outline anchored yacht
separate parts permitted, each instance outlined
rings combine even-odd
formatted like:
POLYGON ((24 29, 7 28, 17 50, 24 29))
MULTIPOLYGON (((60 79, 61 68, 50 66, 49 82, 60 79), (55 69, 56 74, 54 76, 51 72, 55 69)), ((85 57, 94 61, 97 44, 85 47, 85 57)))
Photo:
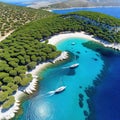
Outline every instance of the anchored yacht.
POLYGON ((55 90, 55 94, 62 92, 66 89, 66 86, 62 86, 60 87, 55 90))
POLYGON ((79 63, 76 63, 72 65, 68 68, 73 69, 79 66, 79 63))

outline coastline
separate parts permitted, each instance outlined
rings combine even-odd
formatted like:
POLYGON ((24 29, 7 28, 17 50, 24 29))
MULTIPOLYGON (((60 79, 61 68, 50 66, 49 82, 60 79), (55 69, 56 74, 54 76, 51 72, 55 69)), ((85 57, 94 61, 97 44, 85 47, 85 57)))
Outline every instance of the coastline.
MULTIPOLYGON (((29 95, 34 93, 36 91, 36 87, 38 83, 38 79, 37 74, 41 71, 47 66, 53 63, 57 63, 55 62, 60 61, 67 59, 68 57, 68 53, 65 51, 63 51, 60 56, 56 57, 52 62, 46 62, 38 64, 32 71, 28 72, 26 72, 26 74, 30 74, 28 73, 32 74, 33 80, 25 87, 20 87, 13 96, 15 97, 15 101, 14 105, 9 108, 9 109, 4 112, 2 110, 2 106, 0 106, 0 120, 4 120, 2 119, 7 120, 11 119, 15 116, 15 112, 16 114, 20 108, 21 100, 21 99, 24 95, 29 94, 29 95)), ((53 41, 51 44, 55 45, 53 41)))
MULTIPOLYGON (((2 108, 0 106, 0 120, 4 119, 8 120, 14 117, 16 112, 19 110, 20 102, 20 98, 24 95, 26 94, 24 93, 31 94, 35 91, 36 91, 36 86, 38 81, 37 76, 38 72, 39 72, 44 69, 44 68, 50 64, 52 63, 48 62, 44 62, 46 63, 42 63, 36 66, 36 68, 29 72, 26 72, 26 74, 28 73, 32 74, 33 78, 32 82, 26 87, 23 89, 17 90, 16 94, 14 95, 16 103, 15 101, 15 103, 10 109, 5 112, 2 112, 2 108)), ((120 50, 120 44, 115 44, 117 43, 113 44, 114 43, 110 44, 110 43, 100 39, 94 38, 94 36, 93 35, 89 35, 84 32, 77 32, 73 33, 61 33, 57 35, 52 36, 48 41, 48 44, 56 45, 60 42, 63 41, 68 38, 72 37, 83 38, 89 40, 96 41, 94 42, 102 43, 105 47, 109 47, 120 50)), ((54 64, 56 61, 63 60, 68 58, 67 52, 61 52, 63 53, 54 60, 53 61, 54 64)))
POLYGON ((97 38, 96 38, 92 35, 86 34, 86 33, 82 31, 82 32, 67 33, 62 33, 58 35, 55 35, 48 40, 49 42, 47 43, 54 45, 58 44, 59 42, 71 37, 84 38, 85 39, 94 41, 102 44, 106 47, 109 47, 115 49, 120 50, 120 43, 110 43, 104 40, 97 38))
MULTIPOLYGON (((120 6, 92 6, 90 7, 76 7, 64 8, 55 8, 47 9, 47 11, 52 12, 54 11, 52 10, 65 10, 78 9, 91 8, 112 8, 116 7, 114 8, 120 7, 120 6)), ((46 10, 46 9, 45 8, 45 10, 46 10)))

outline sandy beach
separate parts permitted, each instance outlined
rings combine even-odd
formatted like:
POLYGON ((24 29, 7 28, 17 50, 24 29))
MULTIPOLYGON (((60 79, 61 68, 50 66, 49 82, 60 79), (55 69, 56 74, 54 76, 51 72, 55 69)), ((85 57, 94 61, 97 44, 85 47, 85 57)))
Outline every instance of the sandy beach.
POLYGON ((89 35, 84 32, 77 32, 73 33, 69 33, 63 34, 65 33, 57 35, 56 35, 52 37, 48 40, 49 42, 47 43, 55 45, 61 41, 65 40, 66 39, 71 37, 72 39, 72 37, 83 38, 85 39, 94 41, 102 44, 106 47, 110 47, 111 48, 120 50, 120 42, 119 44, 117 43, 110 43, 104 40, 102 40, 98 38, 94 38, 94 36, 93 35, 89 35))
MULTIPOLYGON (((2 112, 2 107, 0 107, 0 120, 4 120, 2 119, 8 120, 14 117, 17 112, 19 109, 20 103, 20 99, 25 93, 30 94, 32 94, 35 90, 36 92, 36 87, 38 83, 37 83, 38 81, 37 76, 38 72, 44 69, 47 65, 51 64, 50 62, 47 62, 37 65, 35 69, 30 72, 26 72, 26 74, 31 73, 33 77, 33 79, 31 83, 21 91, 22 90, 18 90, 14 96, 15 97, 15 101, 16 101, 14 105, 8 110, 6 112, 2 112)), ((103 41, 105 40, 96 39, 91 35, 89 35, 84 32, 77 32, 73 33, 65 33, 57 35, 56 35, 52 37, 48 40, 48 43, 54 45, 58 44, 59 42, 71 37, 83 38, 94 41, 101 43, 106 47, 111 47, 117 49, 119 49, 120 51, 120 44, 115 44, 117 43, 111 44, 110 43, 103 41)), ((67 59, 68 57, 68 53, 64 51, 65 52, 62 52, 60 56, 58 56, 54 61, 53 59, 53 63, 58 62, 56 61, 67 59)))

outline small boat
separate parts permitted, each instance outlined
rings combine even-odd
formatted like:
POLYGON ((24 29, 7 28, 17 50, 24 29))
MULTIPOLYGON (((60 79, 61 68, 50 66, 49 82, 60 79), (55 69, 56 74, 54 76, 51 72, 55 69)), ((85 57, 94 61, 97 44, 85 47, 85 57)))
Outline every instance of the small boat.
POLYGON ((72 65, 68 68, 73 69, 79 66, 79 63, 77 63, 72 65))
POLYGON ((62 86, 60 87, 55 90, 55 94, 62 92, 66 89, 66 86, 62 86))

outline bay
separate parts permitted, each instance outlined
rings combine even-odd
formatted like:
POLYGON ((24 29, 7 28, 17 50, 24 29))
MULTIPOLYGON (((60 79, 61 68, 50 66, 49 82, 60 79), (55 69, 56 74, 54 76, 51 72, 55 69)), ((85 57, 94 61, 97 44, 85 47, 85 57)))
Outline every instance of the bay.
MULTIPOLYGON (((92 50, 92 56, 90 53, 88 48, 87 51, 90 54, 84 54, 86 48, 83 49, 84 52, 79 51, 82 54, 78 55, 78 60, 80 64, 80 65, 73 73, 73 71, 69 73, 69 71, 67 68, 65 71, 61 71, 61 67, 69 66, 75 62, 75 60, 73 59, 66 63, 62 64, 57 67, 53 67, 46 70, 41 73, 43 77, 43 79, 39 84, 39 89, 37 94, 35 97, 28 100, 23 103, 22 105, 24 109, 24 114, 20 115, 18 120, 57 120, 61 119, 66 120, 74 120, 72 119, 79 120, 84 120, 85 118, 83 111, 85 110, 89 112, 88 103, 87 105, 86 99, 88 99, 84 91, 86 86, 92 86, 94 81, 99 74, 100 76, 100 70, 101 72, 103 65, 103 61, 106 68, 104 75, 101 79, 102 82, 97 86, 93 86, 96 88, 96 92, 92 97, 92 107, 94 107, 95 111, 94 116, 96 117, 95 120, 120 120, 120 102, 119 104, 120 98, 120 93, 119 95, 120 87, 120 76, 119 78, 120 65, 119 60, 120 62, 120 58, 119 51, 118 53, 111 56, 102 56, 98 53, 96 53, 100 55, 100 58, 96 58, 99 60, 97 61, 102 61, 97 65, 101 68, 97 68, 97 73, 93 72, 96 67, 96 66, 92 65, 96 63, 95 61, 91 62, 90 60, 95 57, 96 52, 92 50), (62 93, 58 95, 48 97, 44 94, 50 90, 52 90, 56 88, 61 83, 57 82, 60 81, 61 77, 57 77, 62 75, 62 81, 63 79, 65 85, 67 85, 67 89, 62 93), (84 107, 81 109, 79 105, 79 95, 81 92, 84 96, 84 107), (84 73, 90 73, 92 72, 94 74, 92 78, 87 74, 84 73), (82 75, 82 79, 81 77, 80 75, 82 75), (75 83, 73 82, 77 82, 77 84, 75 83), (89 77, 90 79, 87 78, 89 77), (43 111, 45 110, 46 112, 43 111)), ((102 7, 104 8, 80 8, 80 10, 86 10, 99 12, 114 16, 115 17, 120 18, 120 7, 110 7, 106 8, 102 7)), ((70 50, 73 54, 77 53, 73 50, 68 48, 66 48, 65 43, 68 41, 58 44, 58 49, 65 50, 70 50)), ((69 9, 65 10, 54 10, 53 12, 60 14, 65 14, 69 12, 73 12, 77 8, 73 8, 73 10, 69 9)), ((72 40, 67 46, 70 47, 71 45, 72 40)), ((88 40, 82 40, 86 42, 88 40)), ((73 58, 74 55, 71 57, 73 58)))
POLYGON ((103 68, 104 63, 102 59, 100 54, 85 47, 81 44, 88 41, 89 40, 77 38, 69 38, 59 43, 57 46, 58 49, 64 51, 64 50, 69 51, 72 57, 70 60, 55 67, 51 67, 39 74, 39 75, 43 77, 43 78, 39 83, 39 87, 38 91, 36 95, 30 99, 24 102, 23 105, 24 110, 22 115, 20 116, 19 116, 18 120, 69 120, 74 120, 72 119, 79 120, 85 120, 86 116, 84 115, 84 111, 90 112, 88 107, 87 100, 88 98, 85 92, 85 89, 90 86, 93 86, 93 81, 100 75, 103 68), (63 85, 67 86, 65 91, 59 94, 52 95, 52 96, 48 94, 49 91, 54 90, 63 85), (71 69, 67 67, 77 62, 77 63, 81 64, 75 69, 71 69), (82 108, 79 103, 80 101, 80 94, 84 95, 83 96, 83 100, 81 100, 83 104, 82 108), (74 45, 72 44, 74 41, 74 45), (63 82, 60 81, 62 80, 63 82))

